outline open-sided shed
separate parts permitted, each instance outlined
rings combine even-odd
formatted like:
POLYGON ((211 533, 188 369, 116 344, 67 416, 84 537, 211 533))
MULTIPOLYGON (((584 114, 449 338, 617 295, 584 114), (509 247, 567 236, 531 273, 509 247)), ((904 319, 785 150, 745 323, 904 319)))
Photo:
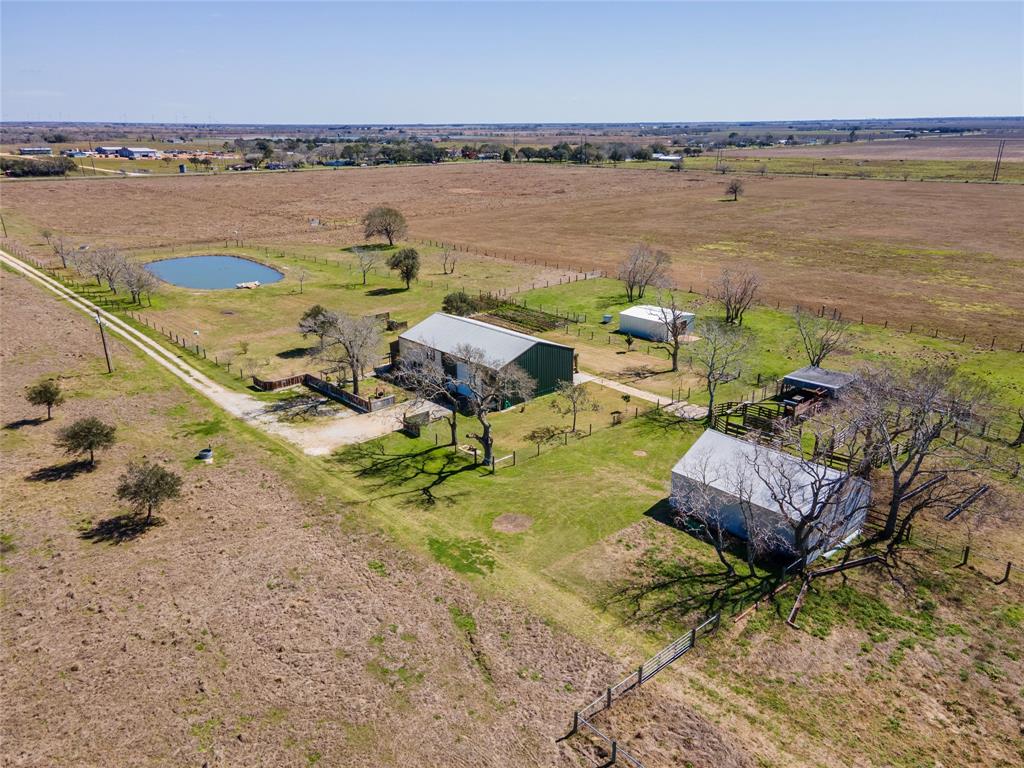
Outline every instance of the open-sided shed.
POLYGON ((677 510, 685 515, 701 511, 728 532, 743 540, 749 540, 752 527, 770 541, 773 548, 781 552, 808 551, 810 560, 859 533, 863 525, 871 495, 870 485, 864 480, 832 468, 814 464, 778 450, 707 429, 672 469, 672 501, 677 510))
POLYGON ((855 381, 856 377, 854 373, 826 369, 814 366, 806 366, 785 376, 783 382, 785 389, 798 389, 814 391, 819 391, 832 398, 839 397, 844 390, 855 381))
POLYGON ((460 368, 465 362, 460 360, 460 349, 468 346, 483 350, 487 361, 496 371, 510 365, 518 365, 536 381, 535 396, 549 393, 555 390, 562 381, 571 381, 573 377, 573 348, 475 319, 437 312, 398 336, 398 353, 400 357, 415 345, 433 351, 433 355, 441 355, 441 361, 454 367, 456 379, 461 379, 460 368))
MULTIPOLYGON (((635 337, 657 341, 666 341, 668 336, 666 321, 672 318, 672 309, 651 305, 639 305, 620 311, 619 316, 619 333, 629 334, 635 337)), ((695 314, 676 310, 676 317, 686 323, 687 334, 692 331, 695 319, 695 314)))

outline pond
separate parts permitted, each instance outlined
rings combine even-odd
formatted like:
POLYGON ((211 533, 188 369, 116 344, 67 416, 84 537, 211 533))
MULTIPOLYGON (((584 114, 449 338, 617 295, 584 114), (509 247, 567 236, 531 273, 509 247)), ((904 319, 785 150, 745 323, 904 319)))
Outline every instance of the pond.
POLYGON ((237 284, 257 281, 261 284, 275 283, 283 278, 282 273, 262 264, 248 259, 227 255, 198 255, 156 261, 145 264, 145 268, 161 280, 181 287, 197 289, 218 289, 235 288, 237 284))

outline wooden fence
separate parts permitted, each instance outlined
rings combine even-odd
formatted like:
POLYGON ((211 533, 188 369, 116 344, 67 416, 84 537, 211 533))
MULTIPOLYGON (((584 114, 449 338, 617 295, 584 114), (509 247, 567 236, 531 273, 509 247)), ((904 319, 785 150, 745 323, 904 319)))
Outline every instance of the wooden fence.
POLYGON ((716 631, 720 622, 720 614, 716 613, 665 647, 616 684, 606 688, 603 693, 583 708, 574 712, 572 728, 562 739, 569 738, 582 728, 606 742, 609 746, 612 758, 606 765, 613 765, 618 758, 635 768, 643 768, 638 760, 621 749, 616 741, 602 732, 591 723, 590 719, 602 711, 611 707, 613 703, 635 688, 637 688, 694 648, 698 639, 716 631))

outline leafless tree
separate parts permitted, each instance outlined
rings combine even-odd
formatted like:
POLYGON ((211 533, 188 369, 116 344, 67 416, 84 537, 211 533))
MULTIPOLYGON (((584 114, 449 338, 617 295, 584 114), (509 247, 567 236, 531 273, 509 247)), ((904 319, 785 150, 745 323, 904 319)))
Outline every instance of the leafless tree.
POLYGON ((380 261, 380 257, 378 253, 370 249, 362 248, 356 248, 353 249, 357 257, 358 267, 362 276, 362 285, 367 285, 368 274, 374 270, 380 261))
POLYGON ((836 422, 827 418, 804 424, 801 437, 806 440, 808 429, 813 433, 815 447, 808 457, 798 437, 789 444, 782 440, 781 450, 758 443, 746 462, 763 499, 771 499, 767 508, 774 514, 774 534, 777 548, 807 563, 819 553, 839 544, 858 529, 871 503, 870 484, 847 469, 839 470, 829 466, 829 455, 840 454, 850 458, 849 467, 857 468, 856 456, 862 444, 858 439, 857 429, 840 418, 836 422))
POLYGON ((752 304, 761 285, 761 279, 757 273, 745 270, 736 272, 726 267, 722 272, 719 278, 713 285, 713 289, 716 296, 724 305, 726 315, 725 319, 726 323, 742 325, 744 313, 752 304))
POLYGON ((477 419, 481 429, 480 433, 468 435, 480 443, 483 450, 483 464, 489 464, 493 457, 493 438, 490 414, 503 408, 515 401, 526 399, 535 391, 536 383, 522 368, 514 364, 501 365, 489 359, 484 350, 468 345, 459 345, 455 350, 454 357, 464 364, 465 375, 459 377, 458 384, 468 411, 477 419))
POLYGON ((726 185, 726 194, 732 195, 733 201, 737 201, 740 194, 742 194, 744 190, 742 182, 738 179, 733 179, 726 185))
POLYGON ((80 249, 69 255, 72 265, 81 275, 91 277, 95 279, 98 286, 102 286, 101 257, 101 251, 86 249, 80 249))
POLYGON ((61 260, 62 266, 66 270, 68 266, 68 260, 69 254, 73 251, 73 247, 67 242, 63 236, 59 236, 49 242, 55 255, 61 260))
POLYGON ((624 261, 620 264, 618 276, 625 286, 628 301, 632 302, 636 299, 642 299, 648 286, 655 284, 665 284, 667 276, 667 270, 670 263, 670 258, 667 253, 653 248, 645 243, 639 243, 632 248, 624 261))
POLYGON ((456 259, 457 255, 451 248, 445 248, 442 252, 442 262, 443 274, 454 274, 456 266, 456 259))
POLYGON ((819 317, 812 312, 797 308, 795 315, 796 324, 806 354, 811 366, 819 367, 830 354, 843 346, 850 324, 836 317, 826 316, 819 317))
POLYGON ((458 419, 459 403, 456 391, 457 382, 453 371, 446 371, 439 353, 425 347, 417 346, 405 351, 399 360, 395 376, 397 382, 402 386, 412 391, 421 399, 432 402, 440 401, 450 409, 445 417, 450 429, 450 445, 456 445, 458 440, 458 419))
POLYGON ((118 277, 119 282, 129 293, 133 303, 140 303, 142 294, 151 294, 159 284, 155 276, 139 264, 126 262, 118 277))
POLYGON ((692 477, 686 482, 673 488, 670 501, 674 511, 674 518, 677 525, 683 528, 689 518, 702 526, 720 561, 730 576, 735 573, 735 565, 725 556, 728 543, 726 525, 727 506, 725 497, 714 488, 724 479, 720 477, 722 468, 710 452, 705 452, 695 457, 696 465, 692 477))
POLYGON ((955 367, 945 364, 927 364, 907 371, 878 367, 861 370, 844 405, 864 439, 864 457, 860 472, 869 476, 875 467, 885 468, 890 488, 884 526, 878 538, 893 541, 890 549, 903 541, 915 517, 925 510, 951 510, 976 498, 985 484, 978 471, 988 463, 984 456, 970 450, 970 441, 958 438, 959 432, 974 429, 986 411, 991 394, 985 383, 958 373, 955 367))
POLYGON ((665 291, 659 299, 658 309, 664 337, 664 343, 669 353, 671 361, 671 371, 676 373, 679 369, 679 354, 684 340, 691 331, 689 314, 684 312, 682 303, 674 291, 665 291))
POLYGON ((309 278, 310 274, 307 269, 301 268, 296 274, 296 278, 299 283, 300 289, 300 294, 304 293, 304 282, 309 278))
POLYGON ((599 404, 594 400, 590 390, 585 384, 576 384, 568 380, 559 383, 555 393, 556 397, 551 402, 552 409, 562 415, 572 415, 571 432, 576 433, 578 416, 581 412, 596 412, 600 410, 599 404))
POLYGON ((698 364, 709 398, 707 420, 709 424, 712 419, 717 387, 722 383, 736 377, 739 366, 746 352, 746 339, 736 330, 716 322, 704 322, 698 330, 699 341, 693 346, 693 360, 698 364))
POLYGON ((356 317, 339 313, 337 323, 327 331, 324 341, 324 345, 319 354, 321 358, 338 367, 348 367, 352 376, 352 390, 354 394, 359 395, 359 382, 363 372, 373 362, 381 344, 382 337, 379 321, 371 317, 356 317))
POLYGON ((263 358, 247 357, 245 360, 244 364, 246 375, 250 379, 258 377, 261 372, 269 366, 269 360, 263 358))
POLYGON ((129 263, 115 248, 101 248, 93 252, 94 266, 97 276, 106 282, 112 293, 116 294, 118 284, 129 263))

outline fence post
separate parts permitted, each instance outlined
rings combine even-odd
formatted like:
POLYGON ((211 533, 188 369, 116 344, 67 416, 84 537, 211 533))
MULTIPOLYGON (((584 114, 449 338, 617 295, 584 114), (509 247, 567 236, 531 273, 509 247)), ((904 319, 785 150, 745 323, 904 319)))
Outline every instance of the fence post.
POLYGON ((516 456, 516 452, 517 451, 513 450, 512 457, 513 461, 512 462, 512 466, 516 466, 516 461, 517 463, 516 456))
POLYGON ((612 701, 612 688, 607 686, 606 691, 606 708, 610 708, 612 701))
POLYGON ((638 678, 637 686, 641 685, 643 681, 643 663, 638 667, 637 674, 637 680, 638 678))

